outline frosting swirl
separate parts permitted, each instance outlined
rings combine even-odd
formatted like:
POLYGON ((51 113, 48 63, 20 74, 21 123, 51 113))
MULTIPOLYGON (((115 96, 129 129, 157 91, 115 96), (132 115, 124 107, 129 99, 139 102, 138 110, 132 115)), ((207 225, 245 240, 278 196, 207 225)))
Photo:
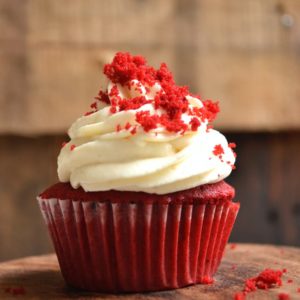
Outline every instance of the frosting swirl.
MULTIPOLYGON (((121 79, 121 71, 117 72, 115 67, 113 76, 109 73, 113 64, 106 66, 105 72, 109 79, 108 87, 105 92, 100 91, 97 101, 91 105, 94 111, 86 114, 74 122, 68 132, 71 140, 62 148, 58 158, 58 174, 60 181, 65 182, 69 181, 74 188, 81 186, 86 191, 104 191, 108 190, 131 191, 140 191, 149 193, 164 194, 222 180, 230 174, 235 160, 235 156, 231 145, 221 133, 208 127, 208 123, 216 109, 210 101, 203 102, 197 97, 192 95, 184 88, 175 86, 164 64, 160 70, 146 79, 134 74, 131 78, 121 79), (171 102, 171 95, 177 95, 171 102)), ((134 66, 142 67, 135 62, 134 66)))

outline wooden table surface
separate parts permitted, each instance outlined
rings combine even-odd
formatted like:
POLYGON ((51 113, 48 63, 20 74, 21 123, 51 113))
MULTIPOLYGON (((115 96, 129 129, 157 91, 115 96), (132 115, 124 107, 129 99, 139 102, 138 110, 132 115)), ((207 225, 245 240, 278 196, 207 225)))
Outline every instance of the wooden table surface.
POLYGON ((255 276, 265 268, 282 269, 287 269, 282 278, 283 285, 279 288, 273 288, 267 291, 263 290, 258 290, 247 295, 247 299, 278 299, 279 293, 288 293, 291 299, 300 299, 300 292, 297 291, 300 287, 300 249, 292 247, 281 247, 269 245, 241 244, 229 244, 226 249, 226 252, 218 272, 215 277, 215 283, 210 285, 195 285, 180 289, 160 292, 139 294, 112 295, 104 294, 96 294, 81 292, 71 289, 66 286, 60 273, 57 260, 54 254, 40 256, 28 257, 21 259, 0 263, 0 299, 102 299, 139 300, 178 299, 188 300, 191 299, 227 299, 234 299, 234 294, 243 289, 244 279, 255 276))

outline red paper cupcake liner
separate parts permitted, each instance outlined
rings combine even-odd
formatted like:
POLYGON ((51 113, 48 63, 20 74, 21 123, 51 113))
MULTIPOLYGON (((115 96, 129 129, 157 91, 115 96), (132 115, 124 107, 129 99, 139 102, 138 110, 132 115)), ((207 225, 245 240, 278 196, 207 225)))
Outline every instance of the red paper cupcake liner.
POLYGON ((154 291, 177 288, 197 283, 210 283, 219 265, 239 208, 239 204, 227 201, 222 204, 154 203, 111 203, 92 201, 79 201, 38 198, 39 204, 50 233, 57 255, 63 276, 70 286, 92 291, 117 293, 124 292, 154 291))

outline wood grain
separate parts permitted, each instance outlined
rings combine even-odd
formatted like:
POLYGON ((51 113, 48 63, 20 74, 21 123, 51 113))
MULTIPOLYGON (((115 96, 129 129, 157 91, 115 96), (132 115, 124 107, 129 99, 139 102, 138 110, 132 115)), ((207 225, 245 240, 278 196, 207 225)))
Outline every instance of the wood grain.
POLYGON ((219 117, 218 126, 232 130, 271 130, 300 128, 300 87, 298 83, 300 76, 299 52, 300 16, 300 2, 296 0, 276 1, 247 0, 242 3, 238 0, 221 1, 197 0, 140 1, 132 0, 119 1, 75 0, 71 2, 66 0, 33 0, 21 1, 0 1, 0 27, 1 31, 0 44, 0 133, 34 134, 39 133, 60 133, 66 130, 73 120, 88 110, 89 104, 103 82, 101 71, 103 64, 109 61, 115 52, 119 50, 145 55, 151 64, 157 65, 162 61, 166 61, 174 72, 179 83, 189 85, 194 93, 199 93, 203 98, 221 99, 222 112, 219 117))
POLYGON ((40 213, 36 199, 36 195, 40 193, 46 186, 56 181, 56 158, 64 137, 40 138, 30 138, 30 139, 14 137, 0 137, 0 155, 1 159, 0 178, 0 196, 2 208, 0 211, 0 238, 1 242, 0 253, 1 260, 5 259, 36 254, 40 254, 51 251, 51 247, 44 223, 40 213))
POLYGON ((277 244, 295 245, 300 246, 300 197, 299 180, 298 176, 300 167, 300 132, 283 132, 275 134, 268 133, 252 134, 226 134, 227 140, 236 142, 237 146, 237 160, 236 164, 237 168, 226 180, 236 188, 236 199, 241 202, 241 208, 231 236, 232 240, 243 242, 268 243, 277 244))
POLYGON ((0 295, 1 299, 12 299, 16 297, 5 291, 8 288, 24 287, 24 293, 22 299, 58 299, 120 299, 124 300, 143 299, 151 299, 155 300, 164 299, 205 299, 212 300, 233 299, 235 293, 242 290, 246 278, 257 276, 263 269, 268 268, 280 269, 287 268, 287 273, 283 275, 283 287, 270 289, 269 291, 259 290, 253 293, 249 294, 249 299, 277 299, 280 292, 288 293, 292 299, 299 299, 299 294, 296 289, 300 286, 300 275, 299 271, 300 267, 300 249, 289 247, 277 247, 269 245, 241 244, 236 244, 235 247, 229 245, 226 250, 225 256, 215 278, 215 283, 210 285, 196 285, 180 289, 160 292, 150 293, 116 295, 106 294, 95 294, 77 291, 66 286, 61 276, 57 260, 55 254, 31 257, 3 263, 0 264, 0 295), (286 282, 291 279, 291 283, 286 282))

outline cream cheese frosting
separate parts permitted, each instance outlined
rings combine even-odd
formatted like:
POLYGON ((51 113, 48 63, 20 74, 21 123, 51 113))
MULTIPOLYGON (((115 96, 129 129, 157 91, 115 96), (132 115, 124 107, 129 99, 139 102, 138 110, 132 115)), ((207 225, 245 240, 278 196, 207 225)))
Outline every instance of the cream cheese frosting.
POLYGON ((58 157, 58 175, 61 182, 70 182, 74 189, 81 186, 85 191, 105 191, 109 190, 130 191, 164 194, 192 188, 201 185, 220 181, 230 174, 234 165, 235 157, 232 147, 221 133, 210 128, 204 114, 195 116, 191 111, 201 111, 204 106, 203 102, 197 97, 188 94, 183 97, 187 104, 187 108, 180 115, 181 124, 197 124, 197 126, 187 125, 184 130, 173 131, 163 122, 145 124, 141 122, 137 116, 156 116, 149 121, 162 119, 165 112, 164 108, 157 105, 157 96, 165 94, 164 82, 157 81, 149 83, 133 78, 122 84, 109 79, 105 101, 96 101, 92 106, 95 110, 79 118, 73 123, 68 132, 70 140, 62 149, 58 157), (123 101, 131 101, 135 103, 142 100, 140 104, 122 109, 123 101))

